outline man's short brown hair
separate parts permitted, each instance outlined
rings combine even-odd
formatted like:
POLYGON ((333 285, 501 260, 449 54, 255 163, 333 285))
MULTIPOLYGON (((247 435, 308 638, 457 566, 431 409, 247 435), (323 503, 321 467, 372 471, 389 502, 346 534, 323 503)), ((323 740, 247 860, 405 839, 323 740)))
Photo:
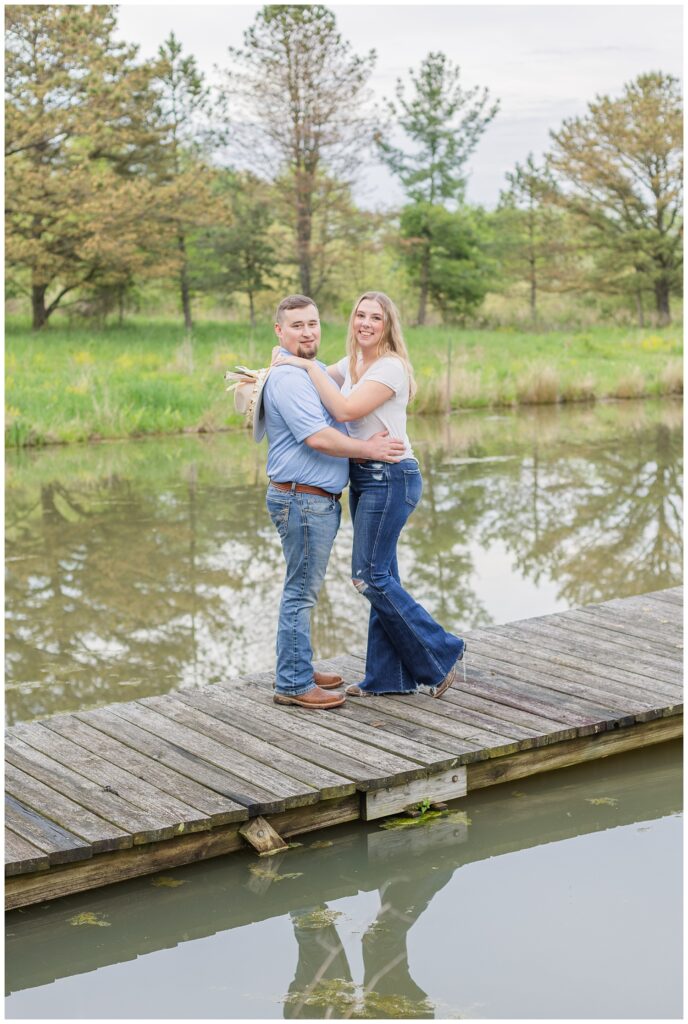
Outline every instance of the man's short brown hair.
POLYGON ((314 306, 317 312, 317 305, 312 299, 304 295, 298 294, 293 294, 284 298, 277 307, 276 316, 276 322, 282 324, 282 316, 286 311, 304 308, 310 305, 314 306))

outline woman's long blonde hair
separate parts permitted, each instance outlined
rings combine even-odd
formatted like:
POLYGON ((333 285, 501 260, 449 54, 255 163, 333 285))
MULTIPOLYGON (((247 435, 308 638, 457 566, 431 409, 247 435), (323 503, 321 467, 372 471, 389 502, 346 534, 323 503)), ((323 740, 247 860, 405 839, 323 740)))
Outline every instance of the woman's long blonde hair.
POLYGON ((370 291, 359 296, 353 307, 348 326, 346 349, 349 360, 349 368, 352 385, 358 381, 357 367, 360 351, 355 335, 355 317, 360 303, 365 300, 375 301, 382 307, 384 320, 383 334, 378 344, 377 358, 390 354, 397 356, 405 366, 409 379, 409 402, 416 394, 416 385, 412 366, 404 339, 399 312, 390 298, 382 292, 370 291))

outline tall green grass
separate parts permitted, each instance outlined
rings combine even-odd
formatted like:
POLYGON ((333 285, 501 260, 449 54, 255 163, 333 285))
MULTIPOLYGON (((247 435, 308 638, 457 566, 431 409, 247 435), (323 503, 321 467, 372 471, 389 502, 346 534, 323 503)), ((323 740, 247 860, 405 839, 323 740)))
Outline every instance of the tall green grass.
MULTIPOLYGON (((266 366, 275 340, 270 323, 253 329, 237 323, 201 322, 189 340, 179 325, 170 321, 136 320, 96 332, 90 329, 49 327, 44 333, 32 334, 25 322, 9 320, 6 338, 6 443, 17 446, 182 432, 210 432, 241 425, 223 381, 223 372, 238 363, 266 366)), ((643 330, 618 327, 596 327, 577 332, 532 333, 513 329, 488 330, 429 327, 407 329, 406 336, 419 387, 413 411, 431 413, 457 409, 682 394, 681 332, 679 326, 643 330)), ((343 355, 345 330, 343 324, 324 324, 320 356, 328 363, 343 355)))

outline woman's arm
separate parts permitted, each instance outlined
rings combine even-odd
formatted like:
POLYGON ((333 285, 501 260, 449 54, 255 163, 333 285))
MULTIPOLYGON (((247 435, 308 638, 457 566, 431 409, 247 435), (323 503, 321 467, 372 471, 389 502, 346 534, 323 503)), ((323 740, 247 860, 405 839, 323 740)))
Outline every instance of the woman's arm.
POLYGON ((345 379, 338 367, 338 363, 327 365, 327 372, 330 377, 337 384, 339 388, 341 388, 345 379))
POLYGON ((314 360, 308 360, 293 356, 279 356, 275 361, 275 365, 294 365, 306 370, 317 390, 321 400, 333 417, 340 422, 347 422, 361 418, 380 406, 394 394, 393 389, 384 384, 374 381, 366 381, 348 396, 343 396, 337 386, 326 371, 322 370, 314 360))
MULTIPOLYGON (((338 367, 338 363, 331 364, 326 367, 327 373, 337 385, 340 389, 344 383, 344 377, 338 367)), ((280 353, 281 349, 279 345, 273 346, 271 357, 271 365, 276 364, 276 360, 280 357, 280 353)), ((307 369, 308 360, 293 357, 293 365, 302 366, 302 368, 307 369)))

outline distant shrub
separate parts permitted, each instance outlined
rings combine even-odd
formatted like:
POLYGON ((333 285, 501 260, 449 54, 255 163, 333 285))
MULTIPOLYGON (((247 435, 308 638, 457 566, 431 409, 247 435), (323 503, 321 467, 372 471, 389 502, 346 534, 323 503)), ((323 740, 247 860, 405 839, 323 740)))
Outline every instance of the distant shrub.
POLYGON ((630 399, 642 397, 648 393, 648 389, 646 380, 642 372, 638 366, 634 366, 618 380, 615 388, 613 391, 613 396, 621 399, 630 399))
POLYGON ((681 360, 675 359, 667 363, 660 376, 660 390, 662 394, 683 394, 683 364, 681 360))
POLYGON ((516 384, 516 395, 519 402, 525 404, 549 404, 556 403, 560 396, 560 377, 556 369, 550 365, 545 364, 531 367, 518 377, 516 384))
POLYGON ((561 400, 565 402, 588 401, 593 401, 598 397, 595 377, 589 373, 584 375, 581 379, 570 380, 563 384, 561 388, 561 400))

